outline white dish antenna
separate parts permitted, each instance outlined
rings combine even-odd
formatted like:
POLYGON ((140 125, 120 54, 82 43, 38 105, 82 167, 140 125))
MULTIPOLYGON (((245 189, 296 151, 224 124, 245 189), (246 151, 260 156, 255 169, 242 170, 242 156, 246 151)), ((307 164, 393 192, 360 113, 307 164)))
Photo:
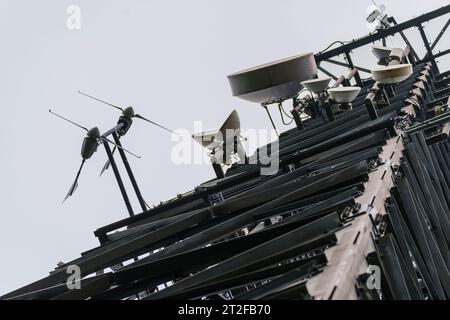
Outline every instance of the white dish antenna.
POLYGON ((301 82, 302 86, 307 89, 314 93, 324 92, 328 87, 331 80, 332 79, 328 77, 326 78, 309 80, 301 82))
POLYGON ((389 48, 381 46, 372 46, 372 51, 375 56, 378 60, 378 64, 380 65, 384 65, 393 64, 393 60, 397 61, 398 62, 394 64, 398 64, 401 62, 403 55, 403 50, 400 48, 389 48))
POLYGON ((337 103, 347 104, 352 102, 358 95, 362 88, 358 87, 338 87, 336 88, 332 88, 328 89, 328 93, 331 99, 332 99, 337 103))
POLYGON ((220 128, 216 130, 212 130, 194 134, 192 136, 195 141, 209 150, 209 154, 212 162, 228 165, 233 164, 233 156, 238 155, 240 159, 245 156, 245 151, 240 141, 240 121, 239 116, 236 110, 233 110, 224 122, 220 128), (224 152, 223 148, 225 141, 230 142, 234 144, 234 138, 237 137, 237 152, 230 146, 226 147, 229 150, 233 150, 228 153, 224 160, 224 152))
POLYGON ((222 139, 217 139, 218 137, 219 130, 213 130, 211 131, 207 131, 195 134, 192 135, 193 139, 198 143, 201 144, 204 148, 213 149, 220 145, 222 143, 222 139))
POLYGON ((222 143, 223 143, 225 138, 226 138, 227 130, 230 130, 238 134, 239 134, 240 130, 240 121, 239 116, 236 110, 233 110, 226 120, 225 120, 220 129, 207 131, 195 134, 192 135, 193 139, 204 147, 209 149, 213 149, 222 143))
POLYGON ((307 53, 268 63, 255 67, 231 74, 228 77, 233 96, 252 102, 262 104, 266 104, 296 97, 302 88, 301 81, 312 79, 317 73, 317 67, 313 53, 307 53))
POLYGON ((402 82, 411 76, 413 72, 412 64, 398 64, 394 65, 379 67, 372 70, 372 78, 377 81, 383 84, 393 84, 402 82))
POLYGON ((377 57, 378 60, 388 59, 390 54, 392 50, 392 48, 389 48, 381 46, 373 46, 372 49, 373 54, 377 57))

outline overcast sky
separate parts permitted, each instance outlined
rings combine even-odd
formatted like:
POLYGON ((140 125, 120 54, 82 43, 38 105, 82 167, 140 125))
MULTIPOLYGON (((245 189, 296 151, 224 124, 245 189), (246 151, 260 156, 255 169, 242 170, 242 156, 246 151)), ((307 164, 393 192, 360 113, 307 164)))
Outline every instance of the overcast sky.
MULTIPOLYGON (((112 171, 98 177, 106 157, 102 148, 87 162, 74 197, 61 204, 74 178, 80 164, 80 148, 85 132, 48 114, 49 107, 87 127, 98 126, 102 132, 111 128, 120 116, 116 110, 89 100, 77 94, 77 90, 83 90, 122 106, 132 105, 140 113, 171 128, 185 128, 192 132, 194 121, 202 119, 204 126, 211 128, 219 125, 234 108, 238 110, 243 128, 269 128, 270 124, 262 108, 231 96, 226 76, 241 69, 304 52, 318 52, 335 40, 350 40, 368 33, 365 19, 370 1, 236 0, 204 0, 176 1, 168 0, 128 1, 47 0, 43 1, 0 0, 0 103, 2 122, 0 126, 0 253, 0 293, 5 293, 47 275, 60 260, 68 261, 99 243, 92 233, 97 228, 128 216, 112 171), (69 30, 66 25, 68 5, 77 4, 81 10, 81 30, 69 30)), ((169 134, 144 122, 136 122, 123 140, 124 147, 142 155, 142 159, 129 158, 144 197, 149 204, 155 204, 188 190, 213 177, 214 173, 209 165, 175 165, 171 160, 172 141, 169 134)), ((448 0, 424 0, 386 1, 388 12, 400 22, 447 4, 448 0)), ((368 49, 356 52, 355 63, 369 68, 376 63, 368 49)), ((427 35, 433 40, 444 24, 446 17, 424 25, 427 35)), ((423 54, 421 39, 410 30, 407 34, 419 53, 423 54)), ((388 46, 405 46, 401 39, 388 39, 388 46)), ((438 48, 447 49, 450 37, 447 32, 438 48)), ((124 176, 136 212, 138 207, 125 175, 124 176)), ((449 61, 442 60, 441 70, 449 69, 449 61)), ((339 74, 346 73, 345 69, 329 68, 339 74)), ((278 116, 274 113, 277 125, 281 127, 278 116)))

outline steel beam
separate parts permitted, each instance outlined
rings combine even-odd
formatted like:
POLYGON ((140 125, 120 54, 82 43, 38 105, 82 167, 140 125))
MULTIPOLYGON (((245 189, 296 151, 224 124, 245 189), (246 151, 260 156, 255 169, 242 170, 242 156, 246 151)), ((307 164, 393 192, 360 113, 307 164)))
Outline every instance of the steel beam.
POLYGON ((335 80, 338 80, 338 77, 329 72, 319 65, 318 64, 318 69, 325 74, 335 80))
POLYGON ((178 282, 162 291, 149 296, 148 299, 160 299, 169 297, 171 295, 189 288, 195 287, 201 284, 217 279, 222 276, 231 275, 236 275, 240 272, 255 265, 261 265, 262 264, 269 265, 300 254, 305 251, 302 247, 313 241, 323 237, 324 230, 330 230, 332 234, 337 222, 340 223, 339 219, 336 220, 336 215, 332 214, 288 233, 242 253, 231 258, 221 263, 178 282))
POLYGON ((354 40, 349 43, 336 48, 331 50, 326 51, 322 53, 316 54, 316 61, 320 62, 334 57, 338 55, 343 54, 352 50, 377 41, 384 37, 391 36, 399 32, 421 24, 422 23, 429 21, 444 15, 450 13, 450 5, 447 5, 435 10, 404 22, 391 27, 387 29, 379 29, 376 33, 354 40))
POLYGON ((423 41, 425 47, 427 51, 427 54, 430 58, 431 56, 430 60, 433 66, 434 71, 437 73, 439 73, 439 69, 436 62, 435 58, 433 55, 432 50, 430 46, 430 44, 424 31, 423 26, 424 25, 420 24, 418 26, 419 31, 423 41))
POLYGON ((443 36, 447 29, 450 24, 450 18, 449 18, 444 26, 441 30, 440 32, 431 46, 431 50, 435 50, 434 49, 439 42, 442 36, 443 36))
POLYGON ((326 62, 334 64, 341 66, 346 67, 350 69, 356 68, 355 69, 366 73, 371 74, 371 71, 368 69, 361 67, 357 66, 353 66, 353 68, 349 65, 350 64, 344 63, 336 60, 330 59, 328 59, 323 62, 326 62))

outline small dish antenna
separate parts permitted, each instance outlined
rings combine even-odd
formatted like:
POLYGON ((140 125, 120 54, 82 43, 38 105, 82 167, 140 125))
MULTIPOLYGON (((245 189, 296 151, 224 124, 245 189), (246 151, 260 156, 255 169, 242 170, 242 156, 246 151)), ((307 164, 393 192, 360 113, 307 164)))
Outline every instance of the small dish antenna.
MULTIPOLYGON (((334 113, 339 113, 353 110, 351 102, 356 98, 361 90, 361 87, 337 87, 335 88, 331 88, 327 90, 329 98, 325 105, 330 104, 331 112, 334 113)), ((330 112, 329 109, 325 111, 330 112)))
POLYGON ((399 64, 397 65, 393 65, 376 68, 372 71, 372 78, 376 81, 386 85, 390 84, 394 84, 402 82, 411 76, 413 72, 412 64, 399 64))
POLYGON ((371 71, 373 79, 378 82, 384 85, 396 84, 402 82, 412 75, 413 69, 411 64, 402 64, 404 56, 404 50, 397 48, 393 48, 395 49, 391 49, 388 60, 388 65, 382 66, 376 68, 371 71))
POLYGON ((392 64, 400 64, 403 58, 403 53, 404 51, 400 48, 389 48, 381 46, 372 46, 372 51, 375 56, 378 60, 378 65, 382 65, 386 66, 392 64))
POLYGON ((373 54, 380 60, 388 59, 390 54, 392 50, 393 49, 381 46, 373 46, 372 49, 373 54))
MULTIPOLYGON (((413 73, 413 68, 411 64, 405 63, 405 53, 402 49, 394 48, 391 51, 387 60, 387 65, 380 66, 375 68, 371 71, 372 77, 376 82, 365 100, 365 104, 372 120, 378 117, 376 110, 376 107, 381 107, 386 106, 389 102, 390 97, 392 97, 396 94, 394 85, 402 82, 409 78, 413 73)), ((420 89, 418 89, 420 93, 420 89)))
POLYGON ((332 79, 328 77, 326 78, 325 78, 309 80, 301 82, 302 86, 308 90, 309 90, 314 93, 316 93, 325 92, 328 87, 331 80, 332 79))
POLYGON ((336 88, 331 88, 327 90, 328 93, 331 99, 340 104, 348 104, 352 102, 358 95, 362 88, 358 87, 338 87, 336 88))
POLYGON ((233 110, 218 130, 214 130, 193 134, 192 136, 195 141, 200 144, 209 151, 208 155, 210 156, 212 164, 218 178, 224 178, 224 173, 223 168, 229 166, 238 161, 246 160, 247 158, 240 139, 244 139, 240 134, 240 119, 237 111, 233 110))

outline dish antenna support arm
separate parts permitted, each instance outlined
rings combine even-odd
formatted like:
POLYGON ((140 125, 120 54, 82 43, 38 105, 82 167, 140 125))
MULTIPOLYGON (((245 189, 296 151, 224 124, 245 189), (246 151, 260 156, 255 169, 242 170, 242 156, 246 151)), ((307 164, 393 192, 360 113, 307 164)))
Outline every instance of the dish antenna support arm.
POLYGON ((267 105, 263 104, 262 105, 263 107, 266 111, 269 118, 274 129, 278 136, 279 136, 279 134, 274 122, 269 110, 268 109, 267 105))

